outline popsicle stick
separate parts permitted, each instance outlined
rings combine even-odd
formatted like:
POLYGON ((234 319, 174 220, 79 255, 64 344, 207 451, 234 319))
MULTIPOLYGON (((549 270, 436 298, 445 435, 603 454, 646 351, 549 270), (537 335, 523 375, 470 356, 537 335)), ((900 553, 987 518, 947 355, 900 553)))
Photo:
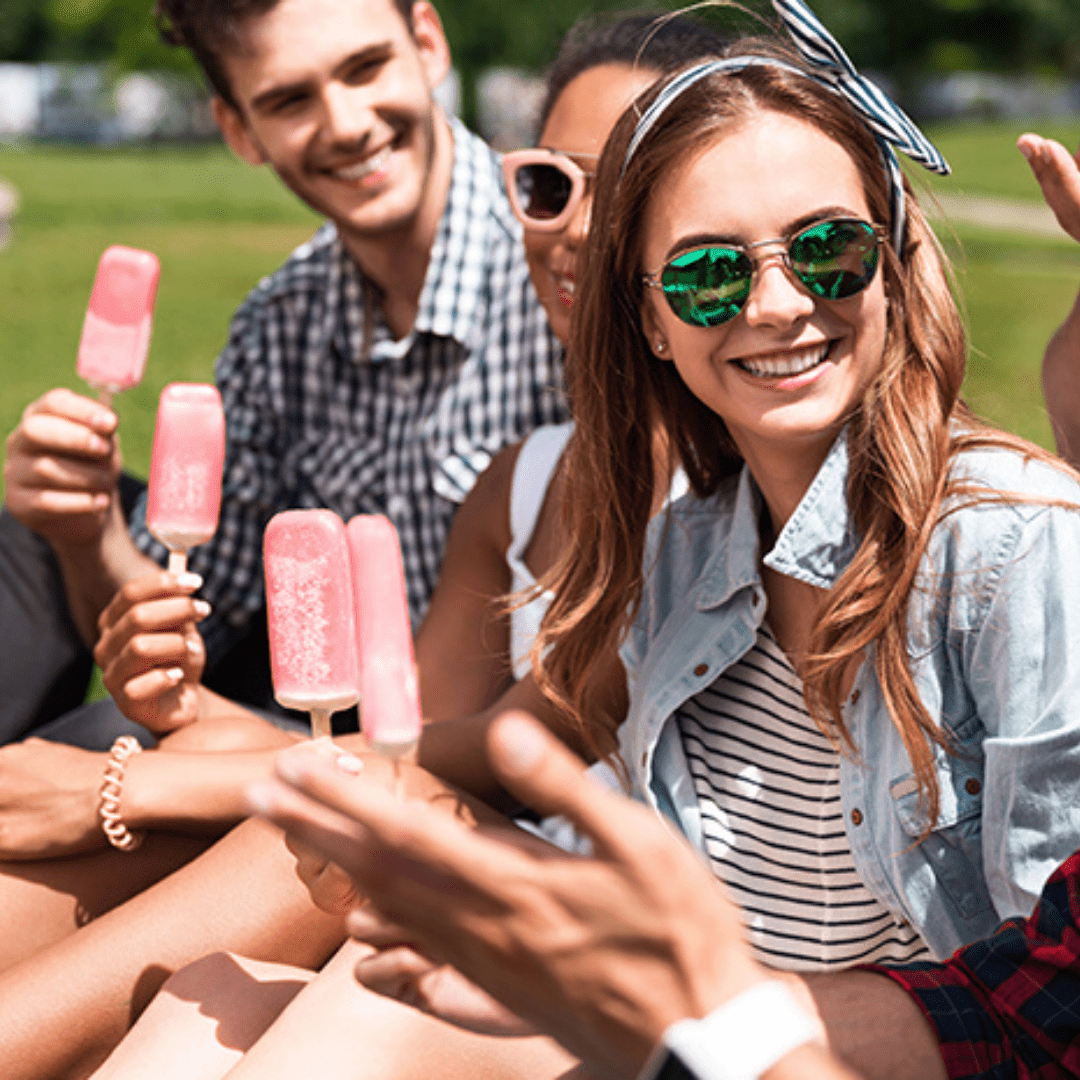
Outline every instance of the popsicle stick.
POLYGON ((169 552, 168 571, 173 574, 178 576, 186 573, 187 567, 187 552, 183 550, 179 551, 174 550, 169 552))
POLYGON ((312 709, 311 714, 313 739, 323 737, 332 738, 331 715, 331 711, 323 709, 312 709))
POLYGON ((104 406, 111 409, 114 395, 112 390, 106 387, 96 387, 97 393, 97 400, 104 406))

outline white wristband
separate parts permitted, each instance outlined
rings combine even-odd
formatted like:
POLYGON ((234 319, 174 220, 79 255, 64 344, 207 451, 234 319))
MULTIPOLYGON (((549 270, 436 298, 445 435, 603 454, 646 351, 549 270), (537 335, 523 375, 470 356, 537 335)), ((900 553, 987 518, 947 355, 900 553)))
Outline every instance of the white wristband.
POLYGON ((665 1031, 662 1042, 701 1080, 756 1080, 791 1051, 809 1042, 826 1045, 822 1024, 801 1006, 785 984, 777 979, 759 984, 733 998, 702 1019, 684 1019, 673 1024, 665 1031))

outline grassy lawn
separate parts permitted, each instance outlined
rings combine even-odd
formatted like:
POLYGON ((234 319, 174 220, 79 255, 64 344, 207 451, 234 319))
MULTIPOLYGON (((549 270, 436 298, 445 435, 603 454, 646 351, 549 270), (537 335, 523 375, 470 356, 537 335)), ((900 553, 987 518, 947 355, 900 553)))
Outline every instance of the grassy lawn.
POLYGON ((83 317, 98 258, 107 245, 121 243, 153 250, 163 263, 153 339, 145 382, 118 400, 126 462, 135 473, 147 474, 157 396, 169 380, 211 380, 214 359, 225 339, 231 313, 255 283, 281 263, 289 251, 309 236, 318 223, 271 175, 238 165, 223 149, 189 151, 93 152, 53 149, 25 151, 0 148, 0 174, 17 184, 23 204, 14 245, 0 255, 0 362, 4 388, 0 396, 0 431, 10 432, 26 404, 54 385, 83 389, 73 370, 83 317))
POLYGON ((984 195, 1041 202, 1041 193, 1026 161, 1016 147, 1016 139, 1025 132, 1031 132, 1055 139, 1074 152, 1080 142, 1080 124, 1045 123, 1036 121, 1028 124, 1018 122, 982 124, 959 124, 928 128, 927 133, 945 156, 953 171, 951 177, 939 178, 916 166, 907 170, 918 187, 925 182, 932 188, 959 195, 984 195))

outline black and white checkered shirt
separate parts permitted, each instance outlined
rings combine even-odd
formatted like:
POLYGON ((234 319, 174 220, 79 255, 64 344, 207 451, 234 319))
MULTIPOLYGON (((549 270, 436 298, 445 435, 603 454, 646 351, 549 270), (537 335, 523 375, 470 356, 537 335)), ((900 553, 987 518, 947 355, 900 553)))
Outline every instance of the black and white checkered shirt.
MULTIPOLYGON (((228 343, 215 368, 228 422, 221 521, 214 540, 192 552, 191 568, 206 580, 202 593, 215 610, 202 626, 210 657, 220 656, 240 635, 263 605, 262 535, 269 517, 283 509, 327 507, 346 520, 359 513, 386 513, 401 538, 412 620, 418 626, 435 585, 453 513, 494 453, 538 426, 565 418, 560 351, 529 281, 519 227, 508 205, 497 154, 454 120, 454 166, 448 199, 435 241, 412 334, 396 342, 374 305, 371 339, 365 343, 365 279, 328 223, 271 277, 262 281, 235 314, 228 343)), ((132 517, 132 533, 140 549, 163 562, 167 553, 145 530, 145 497, 132 517)))

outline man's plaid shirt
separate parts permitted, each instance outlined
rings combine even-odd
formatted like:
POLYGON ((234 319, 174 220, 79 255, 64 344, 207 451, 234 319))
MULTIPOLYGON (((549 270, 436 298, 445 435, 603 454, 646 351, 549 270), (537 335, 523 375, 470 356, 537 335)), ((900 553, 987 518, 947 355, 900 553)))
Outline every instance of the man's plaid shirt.
MULTIPOLYGON (((414 627, 424 614, 438 574, 453 513, 496 451, 543 424, 565 419, 560 351, 529 281, 518 225, 508 205, 497 155, 454 120, 454 165, 448 199, 434 244, 413 333, 395 343, 364 278, 329 223, 256 288, 234 316, 229 341, 215 368, 228 422, 221 521, 213 541, 192 551, 191 568, 205 578, 202 593, 215 610, 202 626, 210 656, 220 656, 263 606, 262 536, 269 517, 284 509, 327 507, 346 520, 359 513, 386 513, 400 535, 414 627)), ((145 497, 131 519, 137 547, 162 562, 168 553, 145 530, 145 497)))
POLYGON ((892 977, 912 996, 936 1031, 946 1072, 952 1080, 1061 1080, 1080 1077, 1080 852, 1076 852, 1049 878, 1034 914, 1027 920, 1009 920, 993 937, 959 950, 946 964, 915 963, 895 970, 874 965, 872 969, 892 977))

